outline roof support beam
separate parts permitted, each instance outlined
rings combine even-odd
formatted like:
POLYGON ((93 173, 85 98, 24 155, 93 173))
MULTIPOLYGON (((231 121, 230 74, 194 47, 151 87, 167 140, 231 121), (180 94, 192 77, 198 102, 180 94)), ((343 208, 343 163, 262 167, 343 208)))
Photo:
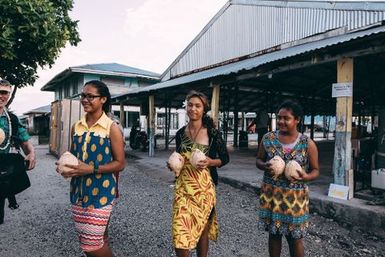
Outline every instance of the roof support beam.
POLYGON ((149 155, 150 157, 154 157, 155 155, 155 112, 156 114, 155 105, 155 99, 154 95, 150 95, 148 99, 148 106, 149 110, 148 115, 149 135, 149 155))
POLYGON ((124 103, 121 102, 120 105, 120 122, 123 128, 125 127, 125 116, 124 107, 124 103))
POLYGON ((300 69, 311 66, 316 65, 322 64, 339 60, 345 57, 351 57, 351 58, 359 56, 363 56, 371 54, 380 53, 385 51, 385 45, 381 44, 382 45, 368 47, 364 49, 362 49, 346 52, 336 51, 339 53, 335 55, 325 54, 322 55, 318 54, 309 55, 306 60, 295 63, 289 63, 285 65, 281 65, 276 68, 267 69, 266 67, 262 66, 261 68, 245 74, 235 76, 235 80, 238 81, 257 78, 264 76, 269 76, 278 73, 294 70, 300 69))
POLYGON ((220 85, 218 84, 214 84, 211 82, 212 91, 211 108, 211 115, 214 122, 215 125, 218 126, 219 110, 220 89, 220 85))

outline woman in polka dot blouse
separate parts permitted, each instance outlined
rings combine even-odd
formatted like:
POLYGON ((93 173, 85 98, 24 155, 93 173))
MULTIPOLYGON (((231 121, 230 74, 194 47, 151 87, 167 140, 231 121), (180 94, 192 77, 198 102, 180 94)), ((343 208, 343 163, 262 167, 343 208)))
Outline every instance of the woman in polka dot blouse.
POLYGON ((108 112, 111 98, 108 88, 103 82, 95 80, 86 83, 80 96, 81 103, 86 114, 83 118, 74 124, 71 131, 72 137, 71 153, 75 155, 79 161, 79 165, 66 165, 73 170, 60 173, 65 177, 71 177, 70 195, 73 217, 80 241, 80 246, 87 256, 95 256, 112 257, 113 255, 108 243, 108 226, 113 204, 117 196, 117 173, 124 169, 125 164, 124 145, 124 140, 117 124, 107 117, 106 113, 108 112))

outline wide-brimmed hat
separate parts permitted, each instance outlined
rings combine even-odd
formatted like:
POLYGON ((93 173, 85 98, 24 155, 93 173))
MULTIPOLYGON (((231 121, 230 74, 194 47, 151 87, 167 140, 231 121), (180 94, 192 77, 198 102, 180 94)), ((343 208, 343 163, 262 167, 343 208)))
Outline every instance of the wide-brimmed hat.
POLYGON ((11 82, 6 81, 8 80, 2 80, 1 78, 0 83, 0 91, 5 91, 12 92, 12 87, 10 83, 11 82))

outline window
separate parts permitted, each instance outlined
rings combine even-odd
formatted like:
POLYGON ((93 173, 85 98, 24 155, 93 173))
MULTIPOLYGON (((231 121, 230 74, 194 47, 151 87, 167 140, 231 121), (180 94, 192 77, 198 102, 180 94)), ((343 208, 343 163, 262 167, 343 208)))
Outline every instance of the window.
POLYGON ((71 86, 67 84, 67 85, 64 86, 64 98, 66 98, 70 97, 70 90, 71 86))
POLYGON ((63 88, 61 87, 59 88, 58 89, 58 98, 59 96, 58 100, 64 99, 63 98, 63 88))
MULTIPOLYGON (((164 113, 158 113, 157 116, 157 129, 165 129, 166 125, 166 114, 164 113)), ((178 114, 176 113, 171 113, 170 122, 170 129, 177 129, 179 128, 178 119, 178 114)))
POLYGON ((178 113, 171 113, 171 122, 170 120, 171 127, 169 128, 173 129, 177 129, 179 128, 178 119, 178 113))
POLYGON ((76 95, 77 93, 78 95, 78 79, 73 79, 71 83, 72 85, 72 96, 76 95))
POLYGON ((128 127, 132 127, 135 124, 139 122, 140 118, 139 112, 128 111, 127 114, 126 124, 128 127))

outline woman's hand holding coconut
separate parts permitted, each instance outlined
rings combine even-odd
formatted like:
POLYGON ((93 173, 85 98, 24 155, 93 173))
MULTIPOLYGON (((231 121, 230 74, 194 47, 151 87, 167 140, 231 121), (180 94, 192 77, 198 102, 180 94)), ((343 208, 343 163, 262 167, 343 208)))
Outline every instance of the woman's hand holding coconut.
POLYGON ((92 166, 80 161, 73 155, 69 152, 65 152, 56 163, 57 167, 56 171, 64 177, 66 178, 85 175, 93 173, 93 168, 92 166))
POLYGON ((294 160, 291 160, 286 164, 284 173, 285 173, 286 178, 291 182, 299 181, 300 180, 305 180, 302 178, 306 177, 307 174, 306 173, 302 168, 298 162, 294 160))
POLYGON ((199 161, 197 164, 196 168, 199 169, 204 169, 208 167, 213 166, 212 164, 211 166, 212 160, 210 157, 206 156, 206 158, 199 161))
POLYGON ((174 172, 176 178, 177 177, 178 177, 184 165, 184 159, 182 155, 175 151, 170 156, 167 162, 167 166, 170 171, 174 172))

